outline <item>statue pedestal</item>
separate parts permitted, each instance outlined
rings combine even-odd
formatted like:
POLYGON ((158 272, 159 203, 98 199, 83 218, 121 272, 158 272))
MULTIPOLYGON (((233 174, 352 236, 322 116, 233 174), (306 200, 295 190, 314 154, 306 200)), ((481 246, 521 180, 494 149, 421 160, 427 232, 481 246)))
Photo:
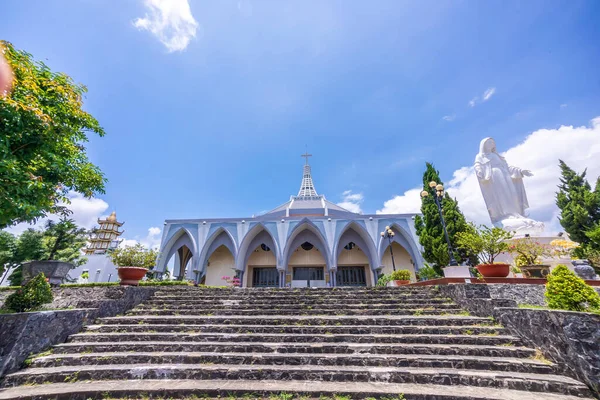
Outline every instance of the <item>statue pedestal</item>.
POLYGON ((515 238, 524 237, 527 235, 534 236, 538 237, 544 235, 545 225, 541 222, 539 222, 529 218, 523 218, 511 217, 503 220, 497 225, 508 231, 515 232, 515 238))
POLYGON ((444 276, 447 278, 471 278, 471 274, 468 266, 449 266, 443 268, 444 276))

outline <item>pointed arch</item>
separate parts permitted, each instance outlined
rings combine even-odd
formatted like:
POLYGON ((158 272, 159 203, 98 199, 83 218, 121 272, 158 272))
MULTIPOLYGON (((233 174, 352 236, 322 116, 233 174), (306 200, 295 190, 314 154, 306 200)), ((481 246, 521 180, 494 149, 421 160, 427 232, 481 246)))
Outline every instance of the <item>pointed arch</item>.
POLYGON ((223 227, 219 227, 205 242, 199 257, 199 265, 202 276, 206 270, 206 262, 210 257, 210 256, 219 246, 225 246, 231 253, 236 260, 237 250, 235 244, 234 239, 229 231, 223 227))
POLYGON ((160 272, 164 272, 166 268, 166 265, 172 256, 181 248, 185 246, 190 250, 193 256, 197 256, 197 244, 195 238, 187 228, 183 227, 179 227, 166 243, 160 248, 157 262, 155 270, 160 272))
POLYGON ((290 259, 291 253, 303 243, 307 241, 320 251, 325 261, 328 270, 332 268, 331 255, 324 236, 316 225, 310 220, 304 217, 294 228, 290 233, 282 256, 283 265, 287 268, 290 259))
POLYGON ((337 261, 342 250, 350 242, 355 242, 363 251, 369 260, 371 269, 376 270, 379 266, 379 258, 375 244, 364 227, 354 221, 351 221, 343 228, 340 235, 335 244, 333 253, 334 257, 334 265, 337 265, 337 261))
MULTIPOLYGON (((411 258, 414 264, 415 271, 418 271, 422 267, 423 263, 422 255, 408 232, 397 223, 393 222, 389 226, 395 233, 392 241, 403 247, 407 252, 411 258)), ((378 259, 381 263, 385 251, 389 246, 389 240, 380 236, 378 246, 378 259)))
POLYGON ((236 258, 236 269, 239 271, 245 271, 248 259, 256 247, 263 243, 273 249, 278 265, 281 258, 278 244, 274 237, 263 223, 259 222, 248 231, 242 240, 239 248, 238 255, 236 258))

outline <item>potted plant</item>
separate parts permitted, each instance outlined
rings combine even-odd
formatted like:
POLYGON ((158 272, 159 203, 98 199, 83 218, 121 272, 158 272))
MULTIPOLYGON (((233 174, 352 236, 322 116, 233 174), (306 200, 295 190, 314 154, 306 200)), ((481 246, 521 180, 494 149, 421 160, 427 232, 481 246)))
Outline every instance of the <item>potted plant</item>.
POLYGON ((156 250, 147 249, 139 243, 134 246, 129 246, 117 248, 109 252, 109 256, 114 264, 118 266, 117 269, 121 285, 130 285, 137 286, 139 282, 145 275, 155 264, 158 254, 156 250))
POLYGON ((391 275, 391 280, 394 281, 395 285, 398 286, 409 284, 411 279, 411 275, 409 271, 407 270, 401 269, 403 270, 397 270, 392 272, 391 275))
POLYGON ((522 271, 524 278, 544 278, 550 273, 550 266, 539 263, 543 257, 550 257, 554 255, 552 246, 544 244, 527 237, 513 240, 508 247, 508 251, 512 254, 516 255, 515 260, 515 264, 522 271))
POLYGON ((8 261, 9 266, 16 267, 9 278, 12 285, 20 285, 25 284, 40 273, 47 277, 49 283, 53 286, 60 285, 71 269, 85 263, 87 259, 82 257, 81 248, 85 246, 87 239, 87 231, 77 226, 72 219, 63 218, 58 222, 48 220, 45 224, 43 229, 36 229, 30 228, 25 231, 17 238, 13 238, 14 242, 9 254, 8 261))
POLYGON ((508 247, 507 241, 513 237, 513 233, 498 227, 492 227, 482 226, 478 228, 473 225, 466 231, 457 233, 456 238, 456 242, 457 246, 472 253, 477 255, 479 262, 476 268, 483 277, 507 277, 510 271, 510 265, 506 263, 495 263, 495 258, 501 253, 507 251, 508 247))

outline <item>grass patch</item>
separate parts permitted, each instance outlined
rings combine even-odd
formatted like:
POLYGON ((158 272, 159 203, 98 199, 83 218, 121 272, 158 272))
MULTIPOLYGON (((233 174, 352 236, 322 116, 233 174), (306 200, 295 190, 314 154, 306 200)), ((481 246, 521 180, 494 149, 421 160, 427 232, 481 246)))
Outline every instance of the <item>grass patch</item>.
POLYGON ((552 363, 551 361, 547 359, 539 349, 535 349, 535 354, 530 357, 530 359, 540 362, 545 363, 543 364, 551 365, 552 363))
POLYGON ((523 309, 544 309, 548 310, 550 308, 546 306, 533 305, 529 304, 520 304, 519 303, 518 308, 523 309))

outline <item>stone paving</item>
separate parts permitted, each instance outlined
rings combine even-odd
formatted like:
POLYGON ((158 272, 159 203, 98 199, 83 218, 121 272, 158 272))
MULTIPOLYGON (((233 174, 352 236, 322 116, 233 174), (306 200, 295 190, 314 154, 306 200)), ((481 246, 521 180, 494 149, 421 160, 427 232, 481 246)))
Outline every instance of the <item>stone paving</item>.
POLYGON ((239 289, 165 288, 123 316, 99 319, 79 334, 71 335, 67 343, 55 346, 51 353, 32 359, 30 367, 3 378, 0 399, 28 398, 39 399, 163 398, 235 397, 244 398, 345 396, 352 398, 400 398, 400 393, 408 400, 514 400, 518 399, 547 400, 592 398, 587 386, 571 378, 558 374, 555 366, 490 319, 470 316, 431 287, 366 289, 239 289))

